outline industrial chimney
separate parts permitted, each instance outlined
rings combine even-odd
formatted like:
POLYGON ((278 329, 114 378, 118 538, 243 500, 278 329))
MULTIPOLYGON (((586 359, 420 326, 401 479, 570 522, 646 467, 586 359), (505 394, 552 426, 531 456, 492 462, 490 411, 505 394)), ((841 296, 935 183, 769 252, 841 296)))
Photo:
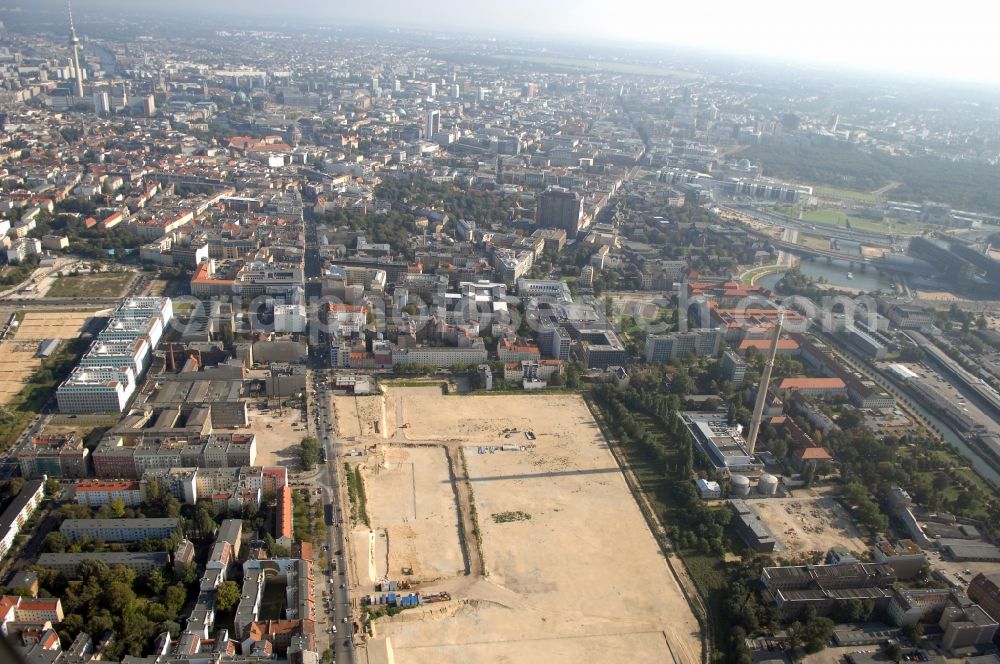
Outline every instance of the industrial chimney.
POLYGON ((774 364, 784 316, 783 310, 780 315, 764 366, 761 375, 747 439, 749 456, 753 457, 759 431, 765 403, 767 396, 770 379, 774 364))

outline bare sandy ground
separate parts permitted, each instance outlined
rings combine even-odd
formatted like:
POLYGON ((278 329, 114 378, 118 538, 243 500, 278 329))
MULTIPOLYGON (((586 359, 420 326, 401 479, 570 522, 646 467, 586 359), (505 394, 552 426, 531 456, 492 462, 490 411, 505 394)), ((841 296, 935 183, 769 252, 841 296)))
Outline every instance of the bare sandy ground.
POLYGON ((41 363, 37 357, 38 343, 34 341, 21 342, 13 341, 1 341, 0 346, 0 404, 6 404, 21 391, 32 375, 39 367, 41 363))
POLYGON ((862 553, 868 549, 846 511, 832 497, 803 495, 787 498, 748 499, 751 505, 778 540, 785 544, 788 554, 804 554, 813 551, 825 552, 835 546, 843 546, 852 552, 862 553))
POLYGON ((915 295, 919 299, 931 301, 949 302, 959 300, 960 298, 951 292, 945 291, 930 291, 918 290, 915 295))
MULTIPOLYGON (((437 388, 394 388, 387 401, 387 420, 398 415, 407 424, 394 439, 464 445, 482 536, 486 578, 459 577, 421 586, 420 591, 449 590, 454 600, 410 610, 376 623, 376 635, 389 636, 399 664, 441 664, 513 662, 521 664, 617 663, 622 660, 691 663, 700 662, 699 626, 676 584, 584 402, 577 396, 510 395, 442 396, 437 388), (521 445, 524 450, 480 452, 480 446, 521 445), (502 515, 519 512, 529 516, 507 521, 502 515), (523 432, 531 431, 537 438, 530 441, 523 432)), ((369 501, 376 500, 377 487, 369 485, 369 501)))
POLYGON ((385 434, 384 397, 377 395, 372 396, 335 396, 334 400, 337 432, 339 437, 353 440, 382 438, 385 434), (376 433, 376 423, 378 423, 378 430, 376 433))
POLYGON ((446 456, 443 448, 430 446, 421 448, 389 448, 373 466, 366 467, 365 476, 369 515, 377 536, 383 540, 375 557, 377 580, 382 578, 401 579, 403 567, 412 569, 411 581, 426 582, 457 576, 465 573, 458 533, 458 519, 453 491, 450 483, 446 456))
POLYGON ((257 437, 257 453, 256 466, 281 466, 289 468, 289 472, 300 469, 299 444, 308 433, 298 408, 284 408, 282 413, 277 407, 264 412, 253 409, 250 413, 251 428, 257 437), (297 424, 297 428, 292 428, 292 423, 297 424))
POLYGON ((84 324, 92 315, 85 312, 50 312, 32 311, 26 313, 14 337, 18 340, 39 340, 52 338, 65 339, 73 339, 77 338, 84 324))

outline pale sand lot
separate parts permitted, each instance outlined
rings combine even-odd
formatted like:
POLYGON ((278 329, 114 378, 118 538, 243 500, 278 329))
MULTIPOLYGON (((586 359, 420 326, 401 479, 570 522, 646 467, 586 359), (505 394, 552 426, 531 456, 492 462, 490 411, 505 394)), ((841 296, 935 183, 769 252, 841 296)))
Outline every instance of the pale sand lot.
POLYGON ((835 546, 843 546, 852 552, 862 553, 868 549, 850 517, 842 506, 829 496, 816 496, 803 495, 789 498, 747 499, 749 503, 778 540, 785 545, 787 554, 804 554, 814 551, 825 552, 835 546))
POLYGON ((450 485, 446 454, 443 448, 430 446, 421 448, 390 447, 379 464, 367 466, 364 473, 370 519, 377 536, 384 538, 375 557, 376 580, 388 575, 391 579, 401 579, 404 566, 412 569, 411 581, 427 582, 464 574, 464 565, 458 533, 458 518, 453 490, 450 485))
POLYGON ((380 438, 385 434, 385 421, 383 403, 383 397, 378 395, 370 396, 345 396, 339 395, 334 397, 336 428, 338 437, 354 440, 365 438, 380 438), (375 421, 379 426, 379 433, 375 432, 375 421))
POLYGON ((302 423, 299 409, 285 407, 282 414, 278 408, 272 408, 265 412, 254 409, 250 410, 250 429, 256 434, 257 446, 256 466, 281 466, 289 468, 289 472, 300 470, 300 441, 309 434, 303 421, 302 423), (293 423, 299 426, 295 429, 291 428, 293 423), (271 428, 266 427, 270 424, 271 428))
POLYGON ((918 299, 932 301, 949 302, 962 299, 952 293, 947 291, 929 291, 919 290, 915 292, 918 299))
POLYGON ((74 339, 78 337, 83 326, 92 314, 84 312, 50 312, 32 311, 26 313, 15 335, 16 340, 39 340, 51 338, 66 339, 74 339))
POLYGON ((32 375, 39 367, 41 363, 40 359, 35 356, 38 349, 38 343, 34 341, 23 342, 3 341, 0 344, 0 404, 6 404, 21 391, 32 375))
POLYGON ((441 396, 438 388, 395 388, 387 401, 389 412, 402 405, 401 419, 411 426, 398 432, 408 440, 463 441, 481 530, 487 577, 478 580, 465 577, 420 587, 423 592, 448 589, 454 600, 409 611, 376 623, 376 634, 389 636, 399 664, 442 664, 512 662, 520 664, 618 663, 622 659, 693 664, 700 662, 699 626, 675 582, 584 402, 577 396, 510 395, 441 396), (479 454, 478 445, 535 445, 523 451, 479 454), (497 524, 490 515, 519 510, 531 515, 531 519, 497 524), (520 431, 508 437, 500 432, 514 426, 520 431), (536 441, 526 440, 524 430, 535 432, 536 441))

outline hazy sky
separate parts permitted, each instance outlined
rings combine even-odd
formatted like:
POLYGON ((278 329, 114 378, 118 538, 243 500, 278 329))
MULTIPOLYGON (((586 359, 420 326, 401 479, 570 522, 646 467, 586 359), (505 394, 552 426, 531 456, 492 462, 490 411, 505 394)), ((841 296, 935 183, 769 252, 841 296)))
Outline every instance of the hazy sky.
MULTIPOLYGON (((561 37, 601 37, 616 41, 639 41, 766 56, 789 62, 840 64, 853 68, 913 74, 935 78, 1000 83, 1000 5, 989 0, 952 0, 932 3, 928 0, 837 0, 825 2, 802 0, 375 0, 367 2, 316 0, 173 0, 167 6, 202 11, 232 11, 237 15, 264 13, 291 18, 311 15, 323 22, 437 28, 538 36, 548 34, 561 37)), ((88 0, 75 0, 79 12, 86 12, 88 0)), ((149 0, 127 1, 133 10, 149 0)))

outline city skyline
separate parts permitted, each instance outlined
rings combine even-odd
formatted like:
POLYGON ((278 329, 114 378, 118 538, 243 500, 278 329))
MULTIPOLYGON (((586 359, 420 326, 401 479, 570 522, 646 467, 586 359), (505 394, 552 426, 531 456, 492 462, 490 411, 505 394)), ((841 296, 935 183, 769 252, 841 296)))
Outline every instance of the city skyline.
MULTIPOLYGON (((662 5, 644 0, 628 0, 610 5, 592 0, 571 3, 561 0, 539 3, 517 0, 507 3, 501 15, 484 3, 446 0, 412 13, 401 0, 389 0, 373 5, 339 7, 334 14, 322 3, 298 2, 283 6, 279 13, 263 0, 219 0, 206 10, 203 4, 188 0, 179 0, 166 7, 147 7, 142 12, 152 14, 195 12, 206 17, 229 18, 243 21, 265 19, 285 24, 309 19, 311 25, 467 32, 502 39, 597 40, 600 44, 644 48, 673 48, 702 54, 761 60, 788 67, 820 67, 842 72, 862 72, 950 82, 993 84, 1000 82, 1000 75, 991 64, 1000 58, 1000 49, 991 38, 991 27, 997 24, 999 10, 968 0, 957 0, 946 15, 933 14, 897 0, 875 4, 849 0, 837 5, 836 11, 806 10, 790 0, 765 0, 748 13, 741 4, 727 0, 716 5, 709 20, 699 6, 662 5)), ((94 12, 135 11, 134 3, 100 0, 78 7, 92 21, 94 12)), ((44 5, 65 12, 65 4, 55 0, 44 5)), ((25 9, 18 3, 1 3, 0 9, 25 9)))

